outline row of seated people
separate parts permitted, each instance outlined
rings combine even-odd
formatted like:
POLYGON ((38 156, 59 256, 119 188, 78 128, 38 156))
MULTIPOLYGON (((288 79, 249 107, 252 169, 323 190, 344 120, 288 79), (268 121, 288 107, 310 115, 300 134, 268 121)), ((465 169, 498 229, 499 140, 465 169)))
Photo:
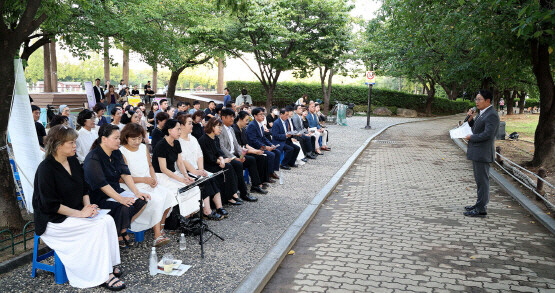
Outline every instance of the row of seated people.
MULTIPOLYGON (((123 272, 117 266, 120 262, 119 249, 134 246, 126 230, 141 231, 152 228, 154 233, 154 246, 160 246, 170 242, 164 226, 167 215, 174 206, 178 206, 180 215, 189 216, 198 210, 198 200, 203 200, 202 215, 209 220, 221 220, 229 214, 222 204, 242 205, 244 201, 257 201, 247 191, 243 170, 248 167, 252 183, 251 192, 266 193, 269 185, 279 178, 281 151, 286 152, 281 166, 287 169, 295 166, 294 157, 300 148, 291 143, 292 111, 281 109, 281 123, 274 123, 272 141, 266 138, 261 123, 264 119, 264 110, 258 107, 252 111, 253 121, 249 123, 251 115, 243 111, 235 119, 235 112, 229 109, 223 109, 218 117, 210 118, 203 129, 204 134, 197 140, 193 135, 193 116, 183 113, 176 119, 167 119, 162 126, 163 139, 157 143, 151 156, 145 144, 145 129, 138 123, 129 122, 120 132, 120 127, 113 124, 104 124, 100 127, 82 166, 76 155, 79 134, 73 129, 65 125, 58 125, 51 128, 45 140, 45 160, 40 164, 35 177, 35 191, 33 201, 36 231, 47 245, 55 250, 65 266, 70 285, 81 288, 103 285, 112 290, 118 290, 126 286, 119 278, 123 272), (214 177, 197 187, 181 194, 178 190, 194 182, 193 176, 204 176, 225 169, 224 175, 214 177), (107 215, 96 216, 100 210, 108 210, 107 215)), ((95 121, 93 114, 87 119, 77 119, 84 128, 95 121)))

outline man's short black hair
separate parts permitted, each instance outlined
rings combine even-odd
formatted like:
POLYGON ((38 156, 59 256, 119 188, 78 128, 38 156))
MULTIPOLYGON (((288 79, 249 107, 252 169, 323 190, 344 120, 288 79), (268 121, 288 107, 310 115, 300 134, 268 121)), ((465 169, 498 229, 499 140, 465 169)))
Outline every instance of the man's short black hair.
POLYGON ((238 119, 242 120, 247 116, 249 116, 248 112, 244 111, 239 111, 239 113, 237 115, 238 119))
POLYGON ((264 109, 260 107, 256 107, 258 108, 254 108, 251 112, 253 116, 255 116, 259 114, 260 112, 264 112, 264 109))
POLYGON ((247 95, 248 92, 247 89, 246 90, 245 88, 241 90, 241 94, 243 95, 247 95))
POLYGON ((160 106, 163 102, 167 102, 167 99, 161 99, 160 102, 160 106))
POLYGON ((485 89, 481 89, 479 92, 479 93, 484 99, 485 100, 490 100, 490 104, 493 100, 493 95, 489 90, 485 89))
POLYGON ((286 113, 287 113, 287 109, 285 108, 281 108, 280 111, 281 116, 282 115, 286 113))
POLYGON ((98 78, 96 78, 95 81, 100 81, 100 79, 98 78))
POLYGON ((184 106, 185 104, 186 103, 181 101, 177 103, 177 107, 184 106))
POLYGON ((227 108, 231 108, 232 107, 232 103, 230 102, 229 102, 224 106, 227 108))
POLYGON ((294 108, 295 111, 298 110, 299 107, 302 107, 302 105, 295 105, 294 108))
POLYGON ((191 104, 189 102, 185 102, 185 106, 189 106, 190 108, 191 104))
POLYGON ((220 113, 221 118, 222 117, 225 117, 230 116, 235 117, 235 112, 233 110, 226 108, 227 109, 222 109, 220 113))
POLYGON ((293 111, 293 107, 289 106, 286 106, 285 109, 288 113, 289 112, 293 111))
POLYGON ((156 123, 158 123, 162 121, 164 121, 170 118, 168 113, 164 112, 160 112, 156 114, 155 119, 156 119, 156 123))
POLYGON ((32 112, 36 111, 40 111, 41 110, 40 107, 39 107, 35 105, 31 105, 32 111, 32 112))
POLYGON ((193 106, 198 105, 200 105, 200 101, 196 100, 193 102, 193 106))
POLYGON ((229 89, 227 87, 225 88, 223 89, 226 90, 229 92, 229 89))

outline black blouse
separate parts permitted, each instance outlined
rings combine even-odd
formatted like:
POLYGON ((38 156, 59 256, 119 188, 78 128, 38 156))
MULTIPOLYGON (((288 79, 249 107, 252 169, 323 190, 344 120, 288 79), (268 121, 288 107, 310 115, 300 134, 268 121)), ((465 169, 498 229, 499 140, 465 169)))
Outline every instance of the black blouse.
POLYGON ((152 164, 154 169, 156 173, 162 173, 159 163, 158 158, 166 158, 166 168, 174 173, 176 171, 175 166, 176 161, 177 163, 178 156, 182 151, 180 144, 178 140, 174 140, 174 145, 173 147, 168 143, 166 139, 162 139, 155 147, 153 151, 152 164))
POLYGON ((203 125, 202 127, 201 123, 194 123, 193 121, 193 129, 191 134, 197 139, 197 140, 201 138, 204 134, 203 125))
POLYGON ((64 167, 51 156, 47 156, 39 165, 36 172, 34 182, 34 190, 32 202, 34 211, 35 233, 41 235, 45 232, 48 222, 57 223, 63 222, 67 217, 58 213, 61 204, 73 209, 83 210, 83 196, 88 194, 88 186, 84 179, 83 170, 77 158, 73 157, 68 157, 71 174, 71 176, 64 167))
POLYGON ((84 161, 84 170, 85 180, 90 187, 91 202, 96 204, 110 198, 99 188, 109 185, 117 192, 120 193, 124 191, 124 189, 120 187, 119 182, 122 174, 130 175, 130 171, 124 161, 122 153, 118 150, 114 150, 109 157, 100 146, 99 146, 89 152, 84 161))
POLYGON ((244 129, 240 129, 240 128, 237 124, 233 124, 233 129, 238 143, 241 147, 245 147, 248 144, 245 131, 244 129))
POLYGON ((198 142, 202 150, 203 154, 204 165, 205 169, 211 172, 216 172, 222 169, 218 166, 217 160, 220 156, 223 157, 225 156, 219 147, 220 143, 218 137, 212 138, 205 134, 198 140, 198 142))
POLYGON ((164 135, 162 131, 157 127, 155 127, 151 132, 151 144, 154 148, 160 141, 164 140, 164 135))
POLYGON ((309 123, 307 119, 306 119, 302 120, 302 122, 303 128, 308 129, 309 127, 309 123))

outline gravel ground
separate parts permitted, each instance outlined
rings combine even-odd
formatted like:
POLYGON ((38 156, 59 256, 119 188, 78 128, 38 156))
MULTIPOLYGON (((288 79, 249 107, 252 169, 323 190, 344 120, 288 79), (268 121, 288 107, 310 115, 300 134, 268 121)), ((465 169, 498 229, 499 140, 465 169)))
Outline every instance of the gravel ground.
MULTIPOLYGON (((205 244, 205 258, 201 259, 198 238, 187 237, 187 250, 181 252, 178 247, 178 235, 171 235, 172 243, 157 250, 159 259, 166 253, 170 253, 193 267, 181 277, 175 277, 159 275, 152 277, 148 274, 148 261, 153 235, 151 231, 146 232, 144 243, 138 247, 121 251, 122 262, 121 266, 125 273, 122 279, 127 283, 127 292, 231 292, 258 262, 287 228, 303 210, 315 195, 328 181, 352 154, 370 135, 391 124, 400 122, 422 120, 418 118, 373 117, 371 121, 372 130, 360 130, 366 123, 366 117, 355 117, 347 119, 349 126, 328 126, 331 151, 304 165, 290 171, 282 171, 284 185, 272 184, 267 195, 261 195, 257 203, 248 203, 238 207, 227 206, 230 217, 220 222, 209 222, 209 227, 226 240, 222 241, 214 237, 205 244)), ((39 270, 35 279, 30 278, 31 264, 27 264, 16 270, 0 276, 0 291, 9 292, 50 292, 105 291, 105 289, 96 288, 85 290, 77 290, 68 284, 56 285, 52 274, 39 270)))

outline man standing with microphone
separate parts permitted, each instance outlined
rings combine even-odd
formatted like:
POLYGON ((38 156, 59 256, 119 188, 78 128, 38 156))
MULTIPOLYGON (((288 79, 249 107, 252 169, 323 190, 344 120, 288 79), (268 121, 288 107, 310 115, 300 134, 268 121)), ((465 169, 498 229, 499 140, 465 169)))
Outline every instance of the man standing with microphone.
POLYGON ((475 205, 465 207, 464 215, 471 217, 485 217, 487 214, 487 205, 489 201, 489 175, 490 163, 493 162, 495 155, 495 140, 498 130, 500 121, 497 111, 492 107, 493 97, 491 92, 487 90, 480 90, 475 99, 476 107, 479 111, 479 115, 474 119, 474 109, 470 109, 468 112, 469 117, 468 122, 472 129, 473 134, 465 136, 468 142, 467 159, 472 160, 474 175, 477 186, 477 200, 475 205))

